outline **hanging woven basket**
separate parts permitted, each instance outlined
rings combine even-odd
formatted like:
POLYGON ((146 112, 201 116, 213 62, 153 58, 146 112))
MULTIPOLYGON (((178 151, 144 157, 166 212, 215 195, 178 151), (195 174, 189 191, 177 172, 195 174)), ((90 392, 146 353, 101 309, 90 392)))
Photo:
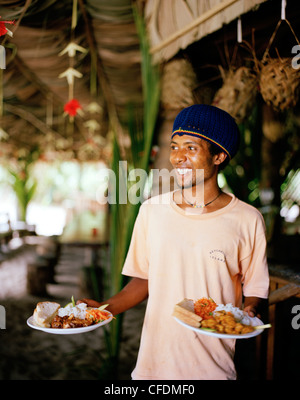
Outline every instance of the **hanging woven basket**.
POLYGON ((161 101, 164 109, 181 109, 189 106, 195 103, 193 92, 194 89, 197 85, 197 77, 190 62, 185 59, 173 59, 165 65, 162 77, 162 86, 161 101))
MULTIPOLYGON (((283 111, 295 106, 298 100, 299 96, 300 81, 299 78, 299 71, 292 67, 292 58, 281 58, 278 53, 278 58, 273 58, 269 56, 269 51, 277 32, 283 20, 280 20, 277 25, 268 45, 260 64, 260 71, 259 84, 260 92, 264 100, 268 105, 273 107, 277 111, 283 111)), ((290 24, 287 20, 284 20, 289 26, 296 39, 297 43, 300 44, 290 24)))
POLYGON ((277 111, 283 111, 295 106, 299 97, 299 86, 300 82, 299 77, 299 71, 292 67, 292 58, 284 58, 272 59, 270 58, 261 68, 259 84, 261 94, 265 102, 277 111))
POLYGON ((235 119, 237 123, 241 123, 245 121, 249 115, 254 105, 258 89, 258 79, 256 74, 249 68, 243 66, 235 70, 231 69, 225 71, 221 66, 220 69, 223 80, 223 85, 217 92, 213 100, 212 104, 228 112, 235 119))

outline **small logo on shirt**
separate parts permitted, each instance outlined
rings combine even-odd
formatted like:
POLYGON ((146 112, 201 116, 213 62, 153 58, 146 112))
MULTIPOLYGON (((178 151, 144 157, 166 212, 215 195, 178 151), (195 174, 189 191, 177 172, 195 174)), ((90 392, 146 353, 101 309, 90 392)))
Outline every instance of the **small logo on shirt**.
POLYGON ((209 252, 210 256, 210 258, 211 258, 218 261, 224 262, 226 261, 226 257, 224 252, 221 250, 219 250, 215 249, 217 250, 212 250, 209 252))

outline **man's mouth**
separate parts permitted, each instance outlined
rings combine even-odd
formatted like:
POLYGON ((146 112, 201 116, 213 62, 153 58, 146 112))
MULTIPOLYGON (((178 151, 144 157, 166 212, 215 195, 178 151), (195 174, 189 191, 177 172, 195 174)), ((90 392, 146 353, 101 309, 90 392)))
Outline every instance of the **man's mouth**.
POLYGON ((182 176, 187 174, 188 173, 192 172, 192 169, 190 168, 176 168, 177 173, 180 175, 182 175, 182 176))

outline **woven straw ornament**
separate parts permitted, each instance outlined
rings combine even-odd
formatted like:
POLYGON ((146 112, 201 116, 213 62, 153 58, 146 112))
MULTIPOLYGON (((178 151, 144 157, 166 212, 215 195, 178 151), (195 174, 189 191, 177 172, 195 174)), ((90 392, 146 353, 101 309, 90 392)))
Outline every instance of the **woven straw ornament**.
POLYGON ((192 66, 188 60, 184 59, 174 59, 167 63, 164 68, 162 79, 162 91, 161 98, 163 109, 181 109, 194 104, 195 100, 192 92, 197 85, 197 78, 192 66))
POLYGON ((299 75, 299 71, 292 66, 292 58, 281 58, 277 51, 278 58, 274 58, 270 57, 269 51, 280 26, 283 21, 287 23, 297 42, 299 44, 298 39, 289 21, 285 19, 279 21, 273 33, 260 63, 260 74, 259 83, 261 95, 266 103, 271 106, 277 111, 284 111, 295 106, 299 97, 299 88, 300 84, 299 75))
POLYGON ((266 103, 271 106, 277 111, 283 111, 295 106, 299 97, 299 86, 300 82, 299 77, 299 71, 292 67, 292 58, 275 59, 269 58, 265 65, 261 66, 260 78, 259 83, 261 95, 266 103))
POLYGON ((238 124, 243 122, 249 115, 254 105, 258 89, 258 82, 257 75, 250 69, 244 66, 243 66, 235 70, 231 68, 227 71, 220 67, 221 74, 223 79, 223 85, 217 92, 213 100, 212 105, 216 106, 228 112, 235 119, 238 124))

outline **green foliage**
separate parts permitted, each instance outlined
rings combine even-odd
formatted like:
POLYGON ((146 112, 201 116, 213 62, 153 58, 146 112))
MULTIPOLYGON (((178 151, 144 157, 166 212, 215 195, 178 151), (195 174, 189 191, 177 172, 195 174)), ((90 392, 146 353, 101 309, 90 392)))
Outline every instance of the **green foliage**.
POLYGON ((14 179, 14 182, 12 183, 12 187, 17 197, 20 209, 20 220, 26 221, 26 214, 28 205, 35 193, 37 185, 36 181, 32 180, 24 174, 19 174, 10 169, 8 169, 9 172, 14 179))
MULTIPOLYGON (((149 52, 149 47, 143 19, 134 8, 134 16, 140 40, 140 46, 142 58, 141 69, 142 67, 142 82, 144 103, 142 120, 135 114, 133 105, 128 105, 128 130, 131 142, 130 150, 126 156, 127 166, 128 170, 135 169, 149 170, 149 162, 154 132, 158 114, 160 98, 160 83, 158 67, 153 66, 149 52)), ((124 204, 118 204, 120 191, 127 194, 133 184, 128 178, 127 171, 123 169, 119 162, 123 160, 121 156, 120 145, 115 137, 113 148, 112 170, 114 171, 116 179, 116 192, 114 198, 117 198, 117 203, 110 206, 111 215, 110 232, 110 280, 108 297, 120 291, 126 283, 126 279, 121 273, 129 246, 134 225, 139 209, 141 203, 133 204, 128 201, 124 204)), ((107 347, 110 353, 110 360, 114 360, 113 367, 116 368, 118 358, 122 324, 122 315, 118 315, 115 321, 110 324, 109 329, 106 333, 107 347)), ((142 193, 146 182, 144 178, 144 182, 139 182, 140 189, 142 193)))
POLYGON ((15 193, 18 200, 20 212, 20 221, 26 221, 26 216, 27 208, 29 203, 32 199, 36 191, 37 186, 37 182, 31 175, 31 167, 37 159, 39 155, 39 152, 37 148, 34 148, 24 156, 18 158, 17 163, 15 167, 8 167, 7 169, 12 179, 11 185, 15 193))
POLYGON ((223 172, 223 174, 230 188, 237 197, 242 200, 257 207, 261 206, 259 195, 259 188, 261 177, 261 140, 262 136, 261 125, 261 119, 259 113, 259 108, 257 105, 253 110, 252 114, 247 121, 239 126, 240 134, 240 146, 238 154, 233 159, 223 172))

